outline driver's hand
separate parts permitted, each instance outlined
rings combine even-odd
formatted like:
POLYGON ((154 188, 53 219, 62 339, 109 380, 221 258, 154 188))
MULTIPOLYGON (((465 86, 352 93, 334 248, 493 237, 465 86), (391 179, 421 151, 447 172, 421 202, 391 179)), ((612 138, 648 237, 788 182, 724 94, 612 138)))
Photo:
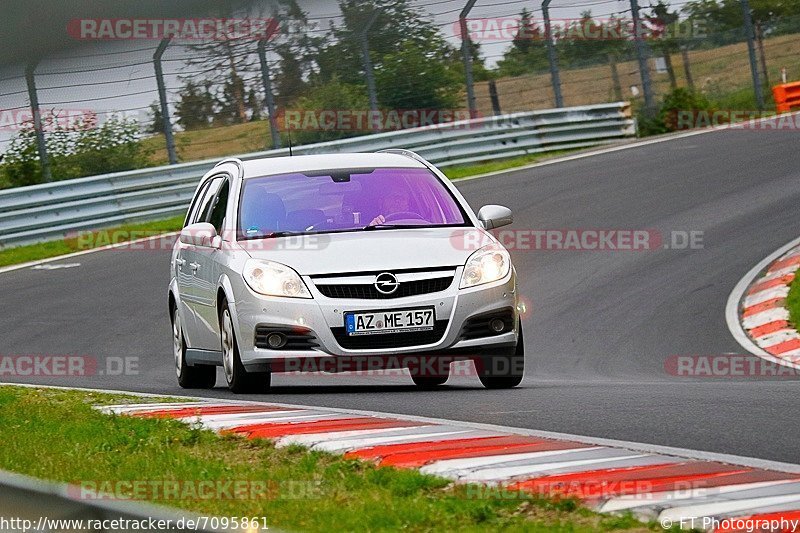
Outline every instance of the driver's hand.
POLYGON ((372 219, 372 221, 368 224, 371 226, 383 224, 385 223, 385 218, 383 215, 379 215, 372 219))

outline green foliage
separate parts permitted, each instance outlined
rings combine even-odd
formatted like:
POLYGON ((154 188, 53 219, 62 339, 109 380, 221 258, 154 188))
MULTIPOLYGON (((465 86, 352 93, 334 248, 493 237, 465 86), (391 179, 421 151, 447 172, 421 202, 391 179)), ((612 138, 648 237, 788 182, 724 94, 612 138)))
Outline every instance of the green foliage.
POLYGON ((175 104, 175 114, 177 123, 185 130, 190 130, 203 128, 209 126, 214 115, 215 111, 215 99, 211 91, 211 84, 208 80, 201 86, 189 79, 181 89, 179 95, 179 99, 175 104))
POLYGON ((381 106, 390 109, 453 109, 460 106, 459 92, 462 85, 462 78, 430 50, 411 41, 406 41, 401 48, 383 57, 382 68, 375 73, 376 85, 381 106))
POLYGON ((323 111, 365 111, 369 109, 369 104, 367 96, 363 88, 334 79, 326 83, 312 88, 307 95, 297 100, 294 111, 299 111, 301 123, 299 129, 291 129, 292 139, 295 144, 302 144, 335 140, 361 133, 369 133, 365 130, 360 132, 354 129, 333 128, 326 130, 317 129, 313 120, 319 117, 319 113, 323 111))
MULTIPOLYGON (((46 128, 45 141, 53 180, 62 180, 113 172, 131 170, 148 166, 148 154, 139 141, 139 127, 136 121, 113 116, 98 126, 94 120, 68 127, 59 125, 46 128)), ((0 173, 11 186, 32 185, 43 181, 35 133, 32 126, 27 126, 12 140, 0 167, 0 173)))
POLYGON ((645 136, 671 132, 686 128, 685 120, 692 122, 692 117, 696 117, 698 113, 711 113, 715 108, 704 94, 685 88, 676 88, 665 95, 659 107, 658 113, 653 117, 648 116, 644 110, 639 110, 637 114, 638 127, 640 135, 645 136), (688 120, 681 117, 689 117, 688 120))

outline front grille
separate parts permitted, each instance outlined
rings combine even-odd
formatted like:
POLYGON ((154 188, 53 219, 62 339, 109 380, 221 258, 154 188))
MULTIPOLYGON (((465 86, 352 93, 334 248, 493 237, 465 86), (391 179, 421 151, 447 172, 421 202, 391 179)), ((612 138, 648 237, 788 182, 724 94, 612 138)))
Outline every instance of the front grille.
POLYGON ((412 346, 432 344, 440 341, 444 334, 448 324, 448 320, 440 320, 435 322, 433 330, 414 332, 348 336, 344 327, 330 328, 340 347, 347 349, 366 349, 399 348, 412 346))
POLYGON ((452 284, 453 276, 451 276, 420 280, 401 282, 397 290, 391 294, 384 294, 380 292, 371 284, 339 284, 333 285, 319 284, 315 286, 325 296, 331 298, 370 299, 392 299, 444 291, 452 284))
POLYGON ((287 343, 278 350, 309 350, 318 347, 315 337, 310 329, 299 327, 295 328, 258 325, 255 329, 255 346, 258 348, 271 349, 266 340, 269 334, 274 333, 283 333, 287 338, 287 343))
POLYGON ((459 340, 465 340, 478 338, 489 337, 509 332, 513 330, 513 311, 510 307, 499 311, 494 311, 469 318, 464 324, 459 336, 459 340), (497 333, 490 329, 489 322, 496 318, 503 320, 505 327, 502 332, 497 333))

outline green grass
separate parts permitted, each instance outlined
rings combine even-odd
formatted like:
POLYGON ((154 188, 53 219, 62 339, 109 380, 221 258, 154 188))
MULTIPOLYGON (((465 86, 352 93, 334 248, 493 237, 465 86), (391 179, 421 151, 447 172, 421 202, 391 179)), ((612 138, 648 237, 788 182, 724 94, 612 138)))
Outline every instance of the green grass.
POLYGON ((790 319, 790 323, 800 332, 800 276, 796 276, 790 286, 790 290, 786 301, 786 305, 789 311, 790 319))
POLYGON ((441 166, 443 172, 452 180, 493 172, 521 167, 530 164, 557 157, 573 152, 578 150, 562 150, 539 154, 530 154, 513 158, 503 159, 472 164, 467 165, 441 166))
POLYGON ((142 498, 205 515, 265 517, 269 526, 302 531, 327 531, 333 528, 349 531, 404 530, 419 531, 450 530, 575 531, 661 531, 657 524, 643 524, 628 516, 609 516, 593 513, 570 499, 554 500, 514 493, 514 499, 498 492, 482 492, 483 497, 475 497, 476 487, 455 486, 445 479, 420 474, 416 471, 387 468, 294 446, 277 449, 268 441, 220 435, 171 420, 102 415, 90 406, 120 400, 100 393, 1 386, 0 399, 0 468, 40 478, 96 488, 106 482, 135 481, 147 483, 182 482, 184 487, 202 481, 212 483, 230 481, 247 485, 255 481, 270 487, 267 498, 202 498, 182 499, 142 498))
POLYGON ((54 241, 2 249, 0 251, 0 267, 10 265, 24 263, 63 255, 87 249, 108 245, 179 230, 183 222, 183 216, 163 220, 123 225, 105 230, 98 230, 82 232, 77 236, 54 241))

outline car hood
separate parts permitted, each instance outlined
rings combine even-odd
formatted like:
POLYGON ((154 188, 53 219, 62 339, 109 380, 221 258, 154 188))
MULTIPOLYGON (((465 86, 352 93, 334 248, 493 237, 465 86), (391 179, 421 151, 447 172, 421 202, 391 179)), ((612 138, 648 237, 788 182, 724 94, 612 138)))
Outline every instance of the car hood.
POLYGON ((474 250, 493 239, 489 233, 479 228, 444 227, 442 228, 393 229, 310 235, 246 241, 241 243, 251 257, 279 262, 293 268, 302 275, 308 275, 422 268, 445 267, 463 265, 474 250))

